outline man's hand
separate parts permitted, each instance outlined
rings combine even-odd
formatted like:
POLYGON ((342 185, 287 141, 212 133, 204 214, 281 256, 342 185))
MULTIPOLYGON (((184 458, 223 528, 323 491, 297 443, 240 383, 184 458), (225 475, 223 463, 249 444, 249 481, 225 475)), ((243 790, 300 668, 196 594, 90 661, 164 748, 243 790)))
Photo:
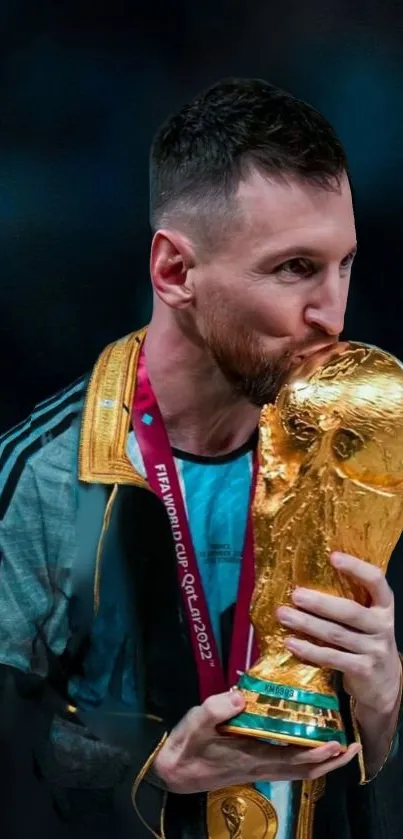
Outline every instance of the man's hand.
POLYGON ((281 607, 276 614, 283 626, 322 642, 322 647, 308 640, 289 638, 285 643, 293 654, 312 664, 341 671, 345 689, 355 701, 355 716, 361 732, 367 777, 372 777, 380 770, 387 757, 397 725, 401 691, 401 666, 396 645, 394 630, 394 603, 393 594, 382 572, 370 564, 347 555, 335 553, 331 557, 332 563, 337 570, 350 576, 368 591, 370 598, 370 606, 363 606, 351 600, 306 589, 295 589, 293 600, 298 609, 281 607))
POLYGON ((386 716, 394 711, 400 688, 401 667, 395 640, 394 627, 394 603, 393 594, 381 570, 368 563, 344 554, 334 553, 331 557, 332 564, 339 572, 350 575, 355 582, 367 590, 372 602, 368 607, 347 599, 301 588, 294 590, 293 601, 298 609, 282 607, 278 609, 277 616, 282 625, 294 631, 321 641, 325 645, 320 646, 308 640, 289 638, 285 643, 293 654, 312 664, 342 671, 345 689, 359 705, 386 716))
POLYGON ((265 781, 316 779, 346 764, 358 754, 360 746, 352 744, 345 753, 341 754, 338 742, 331 742, 323 746, 310 749, 289 746, 283 747, 269 745, 244 737, 219 735, 216 727, 243 710, 244 701, 241 693, 231 692, 211 697, 202 705, 192 709, 172 732, 154 762, 153 769, 170 791, 177 793, 190 793, 213 790, 228 786, 265 781))

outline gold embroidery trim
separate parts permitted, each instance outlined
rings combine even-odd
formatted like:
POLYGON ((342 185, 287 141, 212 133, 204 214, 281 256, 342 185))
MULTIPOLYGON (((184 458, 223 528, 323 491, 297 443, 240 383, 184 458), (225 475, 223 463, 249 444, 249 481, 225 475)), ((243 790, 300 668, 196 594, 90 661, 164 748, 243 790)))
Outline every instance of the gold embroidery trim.
POLYGON ((146 328, 109 345, 101 354, 94 368, 88 388, 83 416, 79 449, 79 480, 90 483, 139 485, 148 488, 147 482, 134 468, 126 453, 127 439, 131 422, 131 413, 134 393, 139 352, 146 334, 146 328))
MULTIPOLYGON (((102 551, 119 485, 136 485, 150 489, 146 480, 135 470, 126 453, 127 440, 131 422, 131 412, 134 394, 139 353, 146 334, 145 328, 108 346, 101 354, 94 368, 88 388, 82 422, 79 449, 79 480, 86 483, 115 484, 104 512, 102 528, 97 548, 94 582, 94 613, 98 612, 100 601, 100 587, 102 551)), ((132 792, 132 803, 139 819, 156 839, 165 839, 164 819, 167 794, 165 792, 160 819, 160 836, 154 832, 141 815, 137 805, 137 794, 140 785, 167 738, 166 732, 136 777, 132 792)), ((72 714, 78 712, 74 706, 67 706, 72 714)), ((150 719, 161 720, 151 715, 146 715, 150 719)))
POLYGON ((146 329, 131 334, 105 348, 95 365, 88 387, 82 421, 79 449, 79 480, 88 483, 115 484, 104 512, 102 528, 97 548, 93 589, 94 615, 98 613, 100 602, 100 587, 102 552, 105 537, 110 520, 119 484, 136 485, 149 489, 147 481, 137 472, 127 456, 126 449, 131 420, 131 412, 135 388, 137 367, 140 349, 146 334, 146 329))
POLYGON ((165 839, 164 821, 167 793, 164 793, 163 803, 160 816, 160 834, 158 834, 150 827, 141 814, 137 804, 137 797, 140 786, 145 778, 155 759, 161 750, 168 737, 168 732, 165 732, 163 736, 152 753, 146 761, 137 776, 133 785, 131 797, 133 806, 137 816, 143 825, 152 835, 156 839, 165 839))
POLYGON ((295 839, 312 839, 315 808, 317 801, 323 796, 325 789, 325 778, 320 778, 313 781, 303 781, 302 785, 300 806, 298 816, 297 830, 295 839))
MULTIPOLYGON (((369 777, 367 773, 363 751, 362 741, 356 716, 356 700, 352 697, 350 697, 350 711, 355 741, 361 745, 361 750, 358 755, 358 759, 360 772, 360 785, 366 785, 377 778, 385 766, 390 756, 394 742, 399 719, 397 720, 397 724, 384 760, 377 772, 373 775, 369 777)), ((399 654, 401 668, 399 693, 398 698, 398 704, 400 708, 402 702, 403 690, 403 662, 402 655, 399 654)))

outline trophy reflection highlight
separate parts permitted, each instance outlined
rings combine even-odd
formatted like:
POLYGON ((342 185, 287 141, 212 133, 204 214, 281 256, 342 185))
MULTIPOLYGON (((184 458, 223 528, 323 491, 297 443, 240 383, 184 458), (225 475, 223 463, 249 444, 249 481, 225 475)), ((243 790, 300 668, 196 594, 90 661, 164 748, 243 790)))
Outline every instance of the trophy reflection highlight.
POLYGON ((334 739, 345 748, 346 739, 332 672, 300 662, 283 644, 289 632, 278 623, 275 614, 279 605, 292 605, 291 594, 297 585, 367 603, 367 594, 347 577, 340 574, 329 563, 330 552, 337 550, 364 559, 386 571, 390 556, 403 528, 403 366, 398 360, 376 348, 360 344, 344 343, 309 357, 282 388, 274 405, 268 406, 262 412, 260 428, 260 465, 253 511, 255 548, 255 588, 250 609, 261 657, 237 683, 246 700, 245 711, 221 727, 222 731, 251 736, 275 742, 315 747, 334 739))

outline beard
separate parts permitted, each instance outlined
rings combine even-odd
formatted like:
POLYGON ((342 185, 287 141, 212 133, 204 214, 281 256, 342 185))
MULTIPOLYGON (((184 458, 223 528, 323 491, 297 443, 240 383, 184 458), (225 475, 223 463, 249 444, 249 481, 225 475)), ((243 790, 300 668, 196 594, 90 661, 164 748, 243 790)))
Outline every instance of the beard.
POLYGON ((294 365, 292 359, 292 352, 289 350, 275 356, 268 357, 267 351, 263 350, 258 339, 246 329, 237 325, 231 332, 228 328, 210 321, 204 337, 210 352, 215 362, 237 396, 242 396, 255 406, 261 408, 266 404, 274 402, 282 386, 286 381, 294 365))

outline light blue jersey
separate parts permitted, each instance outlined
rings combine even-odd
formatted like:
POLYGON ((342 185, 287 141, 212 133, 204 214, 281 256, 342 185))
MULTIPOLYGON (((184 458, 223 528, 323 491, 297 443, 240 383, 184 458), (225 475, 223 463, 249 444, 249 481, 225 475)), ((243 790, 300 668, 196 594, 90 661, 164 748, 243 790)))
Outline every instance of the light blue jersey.
MULTIPOLYGON (((212 624, 219 650, 225 659, 228 653, 229 632, 238 590, 250 495, 253 464, 251 444, 231 455, 221 458, 197 458, 174 451, 176 466, 185 503, 194 547, 212 624)), ((279 819, 279 828, 275 839, 291 839, 293 818, 292 805, 292 785, 286 782, 266 783, 255 784, 256 788, 272 801, 279 819)), ((135 468, 145 476, 145 470, 138 444, 132 431, 128 439, 128 454, 135 468)))

